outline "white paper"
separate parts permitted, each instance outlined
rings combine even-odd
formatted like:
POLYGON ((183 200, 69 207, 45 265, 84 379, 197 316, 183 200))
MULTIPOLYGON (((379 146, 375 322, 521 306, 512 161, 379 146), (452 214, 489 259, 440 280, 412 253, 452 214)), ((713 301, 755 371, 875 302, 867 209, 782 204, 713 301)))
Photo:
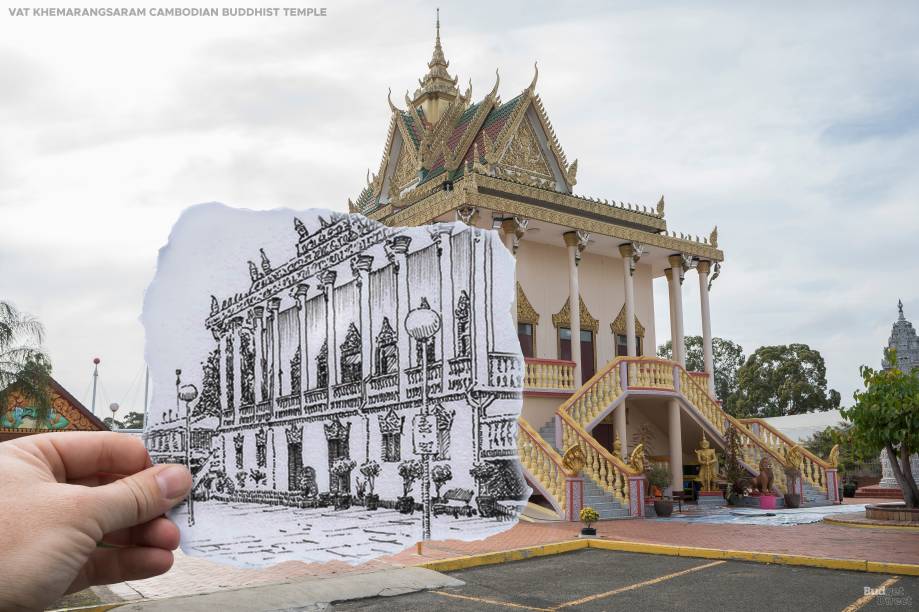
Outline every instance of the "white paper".
POLYGON ((320 210, 256 212, 209 204, 187 209, 173 229, 167 246, 160 251, 156 276, 147 292, 143 315, 153 390, 145 441, 155 462, 191 462, 196 485, 193 504, 183 503, 172 514, 181 529, 184 552, 238 565, 261 566, 290 560, 362 562, 398 552, 424 538, 424 506, 431 508, 430 539, 477 540, 510 528, 529 494, 516 458, 517 421, 522 404, 523 362, 510 311, 513 297, 513 260, 495 233, 455 223, 415 228, 389 228, 360 216, 320 210), (425 459, 431 473, 430 504, 422 503, 425 459), (423 359, 428 360, 428 401, 422 402, 423 359))

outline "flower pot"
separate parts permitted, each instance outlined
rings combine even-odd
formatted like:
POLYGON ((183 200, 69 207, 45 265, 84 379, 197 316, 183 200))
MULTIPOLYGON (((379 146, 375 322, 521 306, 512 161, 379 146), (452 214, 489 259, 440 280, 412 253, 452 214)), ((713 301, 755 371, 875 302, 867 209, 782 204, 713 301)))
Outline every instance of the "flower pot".
POLYGON ((319 493, 317 500, 317 506, 321 508, 330 506, 331 504, 332 497, 330 493, 319 493))
POLYGON ((596 533, 596 528, 590 527, 584 527, 580 530, 581 535, 591 536, 595 536, 597 532, 596 533))
POLYGON ((366 509, 371 511, 379 509, 379 495, 375 494, 367 494, 365 497, 365 501, 366 509))
POLYGON ((801 504, 801 495, 796 493, 794 494, 790 494, 786 493, 784 496, 785 508, 799 508, 801 504))
POLYGON ((486 495, 480 495, 476 498, 479 516, 483 518, 490 518, 496 516, 497 504, 496 498, 494 496, 486 495))
POLYGON ((346 494, 336 496, 335 501, 335 510, 344 510, 350 508, 351 504, 351 496, 346 494))
POLYGON ((660 517, 671 517, 673 510, 673 502, 670 500, 654 500, 654 507, 656 515, 660 517))
POLYGON ((400 513, 405 514, 412 514, 415 508, 414 499, 412 496, 397 497, 396 508, 400 513))
POLYGON ((776 509, 776 496, 770 495, 759 495, 760 507, 762 509, 776 509))

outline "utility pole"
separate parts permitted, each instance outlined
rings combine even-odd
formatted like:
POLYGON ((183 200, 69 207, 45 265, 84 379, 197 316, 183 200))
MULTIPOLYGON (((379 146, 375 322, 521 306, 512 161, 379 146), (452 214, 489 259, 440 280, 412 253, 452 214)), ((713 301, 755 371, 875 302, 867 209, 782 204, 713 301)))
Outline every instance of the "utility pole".
POLYGON ((93 359, 94 366, 93 379, 92 401, 91 404, 91 412, 95 417, 95 409, 97 389, 98 375, 98 366, 102 360, 97 357, 93 359))

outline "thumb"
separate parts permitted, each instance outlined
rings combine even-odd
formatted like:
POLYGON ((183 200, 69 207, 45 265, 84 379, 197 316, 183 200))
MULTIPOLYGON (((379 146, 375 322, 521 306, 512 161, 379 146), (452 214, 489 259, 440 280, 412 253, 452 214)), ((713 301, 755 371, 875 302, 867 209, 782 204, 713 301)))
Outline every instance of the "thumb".
POLYGON ((93 488, 93 493, 99 503, 97 518, 104 534, 145 523, 163 514, 186 497, 192 485, 192 476, 185 466, 173 464, 155 466, 105 485, 93 488))

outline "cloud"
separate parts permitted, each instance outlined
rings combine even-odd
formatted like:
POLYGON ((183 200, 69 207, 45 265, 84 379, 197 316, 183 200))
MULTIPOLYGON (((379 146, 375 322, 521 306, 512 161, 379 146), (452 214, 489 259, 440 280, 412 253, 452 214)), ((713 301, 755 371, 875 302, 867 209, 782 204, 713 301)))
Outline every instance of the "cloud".
MULTIPOLYGON (((849 398, 861 363, 877 364, 901 296, 908 314, 919 320, 919 296, 909 293, 919 270, 913 247, 919 231, 919 178, 912 167, 919 154, 916 75, 919 71, 919 14, 907 3, 856 5, 781 3, 763 7, 723 2, 689 8, 679 3, 580 3, 574 8, 538 1, 524 10, 506 3, 475 3, 442 10, 444 49, 462 83, 471 77, 476 98, 489 90, 500 67, 504 100, 528 86, 536 59, 540 61, 539 91, 569 158, 579 158, 579 193, 652 205, 664 192, 670 228, 705 236, 716 223, 728 260, 712 291, 713 333, 740 341, 748 353, 760 345, 804 341, 825 354, 830 383, 849 398)), ((0 64, 0 222, 5 230, 0 262, 0 295, 41 316, 48 327, 52 355, 63 383, 80 394, 89 378, 89 358, 101 353, 106 384, 114 396, 130 386, 141 363, 143 336, 137 318, 156 257, 181 209, 198 202, 217 201, 248 208, 323 206, 340 209, 362 189, 366 168, 377 169, 388 124, 387 88, 397 103, 425 71, 433 39, 433 13, 423 2, 400 2, 381 7, 342 1, 323 19, 7 21, 0 64)), ((698 294, 692 278, 685 286, 686 332, 698 334, 698 294)), ((668 337, 666 286, 656 284, 657 338, 668 337)))

